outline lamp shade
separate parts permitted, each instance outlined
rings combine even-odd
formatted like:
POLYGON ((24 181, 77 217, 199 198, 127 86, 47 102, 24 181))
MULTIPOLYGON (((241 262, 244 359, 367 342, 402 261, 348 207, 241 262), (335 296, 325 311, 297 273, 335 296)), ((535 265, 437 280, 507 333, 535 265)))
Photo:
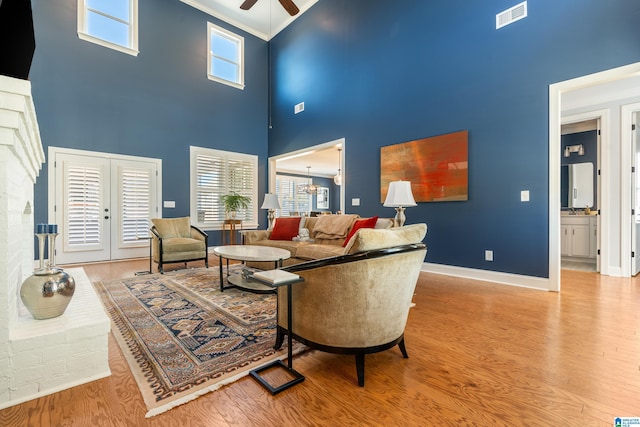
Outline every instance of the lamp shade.
POLYGON ((386 198, 383 206, 388 207, 398 207, 417 206, 413 196, 411 188, 411 182, 407 181, 398 181, 390 182, 386 198))
POLYGON ((278 198, 276 194, 268 193, 266 193, 264 199, 261 209, 276 210, 281 208, 279 204, 278 198))

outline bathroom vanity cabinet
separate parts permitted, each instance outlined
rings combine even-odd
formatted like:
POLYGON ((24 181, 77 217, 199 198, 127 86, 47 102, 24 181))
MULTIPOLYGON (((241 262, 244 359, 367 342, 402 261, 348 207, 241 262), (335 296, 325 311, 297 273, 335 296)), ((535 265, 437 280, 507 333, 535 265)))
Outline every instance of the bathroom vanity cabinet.
POLYGON ((596 258, 597 254, 597 217, 594 215, 561 215, 561 256, 573 258, 596 258))

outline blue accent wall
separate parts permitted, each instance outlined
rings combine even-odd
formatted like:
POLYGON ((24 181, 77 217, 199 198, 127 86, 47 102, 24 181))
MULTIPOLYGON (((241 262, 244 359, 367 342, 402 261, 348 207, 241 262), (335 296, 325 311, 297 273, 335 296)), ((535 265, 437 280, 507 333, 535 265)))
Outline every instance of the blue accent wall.
MULTIPOLYGON (((176 209, 164 209, 163 217, 189 216, 189 145, 258 154, 260 160, 260 195, 266 190, 266 173, 268 101, 268 48, 267 43, 176 0, 139 0, 139 55, 135 57, 78 39, 77 31, 77 0, 33 0, 36 47, 30 78, 45 154, 49 146, 159 158, 163 165, 163 199, 176 201, 176 209), (207 79, 207 21, 242 35, 245 39, 245 90, 240 90, 207 79)), ((35 223, 47 223, 47 161, 35 185, 35 223)), ((266 228, 266 215, 260 215, 260 223, 266 228)), ((216 232, 209 240, 214 245, 219 237, 216 232)))
POLYGON ((464 202, 422 203, 406 210, 407 223, 426 222, 430 228, 425 240, 429 248, 427 262, 548 278, 549 261, 548 184, 549 84, 640 61, 640 3, 636 0, 581 1, 528 1, 528 18, 496 31, 494 15, 518 3, 511 0, 472 1, 454 0, 407 0, 400 2, 377 0, 322 0, 271 41, 272 83, 272 128, 269 135, 269 155, 277 155, 344 137, 346 141, 345 158, 347 212, 368 215, 392 216, 395 212, 381 206, 379 181, 380 147, 461 130, 469 130, 469 200, 464 202), (305 112, 293 115, 293 105, 305 101, 305 112), (531 202, 520 202, 520 190, 530 190, 531 202), (494 262, 484 262, 484 249, 494 250, 494 262), (362 205, 351 208, 349 200, 359 197, 362 205))

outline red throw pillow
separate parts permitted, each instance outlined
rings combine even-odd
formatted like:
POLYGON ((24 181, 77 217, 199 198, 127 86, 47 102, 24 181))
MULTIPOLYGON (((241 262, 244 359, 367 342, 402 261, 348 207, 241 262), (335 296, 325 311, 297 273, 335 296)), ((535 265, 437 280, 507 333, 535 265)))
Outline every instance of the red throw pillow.
POLYGON ((346 247, 349 241, 357 231, 362 228, 374 228, 377 222, 378 216, 375 216, 370 218, 358 220, 355 222, 351 230, 345 239, 344 244, 343 242, 343 247, 346 247))
POLYGON ((301 218, 299 217, 292 217, 290 218, 280 217, 276 219, 274 227, 271 234, 269 238, 271 240, 291 240, 299 234, 299 226, 301 218))

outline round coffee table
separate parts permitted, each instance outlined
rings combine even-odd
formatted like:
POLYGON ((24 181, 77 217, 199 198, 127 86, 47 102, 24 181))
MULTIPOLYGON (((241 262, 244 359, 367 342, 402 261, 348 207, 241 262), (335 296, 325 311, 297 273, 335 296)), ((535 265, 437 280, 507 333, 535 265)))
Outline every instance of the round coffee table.
POLYGON ((283 260, 290 258, 290 252, 283 249, 253 245, 228 245, 213 248, 213 253, 219 257, 220 279, 220 291, 231 287, 235 287, 254 292, 261 293, 274 292, 276 288, 254 281, 246 280, 240 273, 232 275, 228 275, 229 265, 229 260, 244 261, 242 262, 251 261, 274 262, 274 268, 281 268, 283 260), (224 286, 223 259, 226 259, 228 286, 224 286))

